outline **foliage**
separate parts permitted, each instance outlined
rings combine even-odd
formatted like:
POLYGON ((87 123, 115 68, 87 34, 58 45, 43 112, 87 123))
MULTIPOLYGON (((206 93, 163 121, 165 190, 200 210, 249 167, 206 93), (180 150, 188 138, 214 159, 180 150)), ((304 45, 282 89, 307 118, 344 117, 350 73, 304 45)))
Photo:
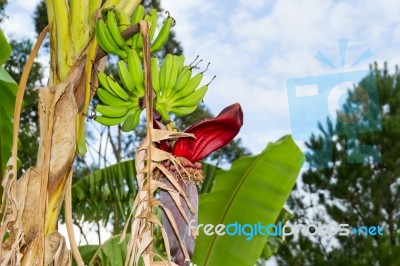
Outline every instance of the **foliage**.
MULTIPOLYGON (((126 218, 129 213, 130 207, 137 190, 137 185, 133 178, 136 174, 134 167, 134 160, 127 160, 95 171, 83 177, 75 182, 72 187, 72 191, 74 219, 78 221, 83 220, 89 222, 102 222, 105 226, 110 222, 113 226, 113 233, 117 233, 121 231, 123 227, 122 223, 126 218)), ((203 169, 206 179, 199 190, 203 192, 209 192, 212 186, 214 180, 217 167, 211 164, 203 163, 203 169)))
POLYGON ((11 49, 4 36, 0 30, 0 96, 2 100, 2 104, 0 107, 0 174, 3 175, 5 168, 7 162, 10 157, 11 152, 12 134, 12 130, 13 126, 12 122, 14 110, 14 105, 17 87, 17 85, 13 79, 1 65, 5 62, 10 54, 11 49))
MULTIPOLYGON (((354 95, 361 93, 362 89, 369 90, 377 83, 379 98, 379 105, 373 105, 371 100, 369 108, 378 110, 381 114, 382 122, 381 130, 359 134, 354 147, 353 138, 340 135, 341 129, 340 124, 334 124, 328 120, 325 126, 320 125, 320 135, 312 135, 306 145, 313 150, 317 150, 328 145, 332 147, 332 163, 330 168, 313 168, 305 172, 289 201, 298 222, 320 223, 348 223, 351 227, 366 226, 384 226, 384 235, 375 237, 369 236, 355 236, 327 238, 307 238, 301 235, 298 239, 288 240, 279 252, 278 262, 282 265, 324 265, 329 262, 335 265, 396 265, 400 259, 400 238, 398 232, 400 225, 400 195, 399 182, 400 170, 398 156, 400 149, 399 141, 400 135, 400 110, 399 106, 400 98, 400 75, 397 68, 395 74, 390 74, 385 63, 384 69, 373 68, 368 76, 363 79, 360 84, 350 91, 348 99, 345 104, 344 108, 348 108, 353 103, 354 95), (381 162, 371 164, 372 153, 363 163, 348 163, 349 154, 354 154, 362 144, 367 144, 376 148, 381 154, 381 162), (311 196, 304 197, 305 193, 311 196)), ((356 133, 366 126, 377 128, 370 120, 366 122, 358 116, 356 122, 352 127, 356 133)), ((311 151, 307 156, 307 161, 312 165, 318 165, 321 158, 311 151)))
MULTIPOLYGON (((304 156, 290 137, 287 136, 274 143, 270 143, 259 156, 243 157, 237 160, 229 171, 221 171, 217 173, 215 184, 210 193, 200 195, 199 216, 199 224, 210 224, 214 225, 235 223, 252 225, 260 222, 264 224, 275 223, 283 205, 287 198, 296 180, 299 171, 304 161, 304 156)), ((229 236, 207 236, 201 233, 196 240, 196 247, 193 261, 199 265, 254 265, 260 256, 267 240, 265 236, 258 235, 246 242, 246 236, 241 235, 229 236)))
MULTIPOLYGON (((34 62, 28 79, 26 91, 25 90, 24 105, 21 114, 21 122, 19 138, 21 145, 25 149, 20 149, 18 155, 21 162, 21 169, 25 170, 31 165, 35 164, 35 155, 38 150, 39 133, 38 120, 39 120, 37 108, 38 104, 38 92, 36 87, 42 85, 43 73, 43 68, 40 63, 34 62)), ((11 40, 10 44, 12 48, 12 52, 4 67, 12 77, 12 78, 18 82, 20 81, 22 72, 27 60, 33 45, 31 41, 27 39, 20 40, 22 41, 11 40)))
MULTIPOLYGON (((113 266, 117 266, 124 265, 124 261, 126 256, 127 240, 120 242, 121 235, 116 234, 104 243, 100 245, 87 245, 79 247, 80 252, 85 263, 85 265, 92 266, 96 265, 113 266)), ((71 265, 76 266, 77 265, 75 261, 71 265)))
POLYGON ((0 0, 0 22, 3 20, 4 16, 4 9, 8 2, 8 0, 0 0))
POLYGON ((113 233, 119 233, 122 229, 122 224, 126 219, 129 212, 129 207, 132 203, 132 199, 136 194, 136 186, 132 177, 136 175, 133 160, 122 162, 113 165, 93 172, 73 184, 72 189, 73 211, 76 220, 84 220, 88 222, 102 221, 105 226, 112 220, 114 227, 113 233))
MULTIPOLYGON (((262 154, 252 157, 242 158, 233 164, 232 169, 228 171, 220 170, 215 166, 203 162, 203 169, 206 179, 199 189, 200 193, 205 193, 200 198, 200 219, 200 223, 206 223, 224 208, 223 197, 217 196, 222 187, 225 195, 239 195, 233 201, 233 209, 227 209, 228 217, 232 215, 244 219, 246 223, 251 223, 256 218, 264 224, 280 221, 284 224, 291 216, 285 210, 281 211, 280 201, 284 201, 296 178, 298 170, 302 163, 302 155, 289 136, 275 143, 270 144, 262 154), (255 209, 249 209, 244 216, 241 211, 243 207, 239 204, 248 204, 241 198, 251 196, 251 200, 256 205, 255 209), (281 180, 283 186, 279 186, 276 180, 281 180), (272 173, 264 176, 265 172, 272 173), (213 188, 214 180, 217 185, 213 188), (249 173, 248 169, 252 169, 249 173)), ((136 184, 127 185, 134 174, 134 160, 129 160, 94 172, 74 184, 72 189, 73 193, 74 211, 78 219, 83 218, 88 221, 92 220, 112 221, 112 215, 126 214, 131 203, 129 199, 135 195, 136 184), (119 207, 116 200, 123 197, 116 195, 124 195, 119 207), (119 182, 126 185, 114 185, 119 182), (114 191, 114 195, 111 195, 111 187, 114 191), (135 189, 129 189, 133 185, 135 189)), ((261 245, 256 252, 252 252, 254 261, 261 257, 267 259, 279 249, 280 241, 279 237, 258 238, 257 245, 261 245)), ((229 245, 221 244, 226 249, 214 251, 220 254, 225 254, 227 246, 230 250, 242 249, 242 245, 246 246, 250 243, 240 238, 236 241, 232 242, 235 237, 225 237, 225 241, 229 241, 229 245)), ((88 250, 90 259, 98 246, 83 246, 81 251, 88 250)), ((201 234, 197 241, 200 246, 208 241, 201 234)), ((113 247, 119 255, 118 249, 125 248, 121 247, 113 247)), ((249 264, 229 264, 232 265, 253 265, 249 264)), ((206 264, 210 265, 220 265, 218 264, 206 264)), ((224 219, 224 223, 229 222, 224 219)))
POLYGON ((45 0, 41 0, 37 5, 34 12, 33 18, 35 26, 35 30, 38 35, 48 24, 48 21, 46 5, 45 0))

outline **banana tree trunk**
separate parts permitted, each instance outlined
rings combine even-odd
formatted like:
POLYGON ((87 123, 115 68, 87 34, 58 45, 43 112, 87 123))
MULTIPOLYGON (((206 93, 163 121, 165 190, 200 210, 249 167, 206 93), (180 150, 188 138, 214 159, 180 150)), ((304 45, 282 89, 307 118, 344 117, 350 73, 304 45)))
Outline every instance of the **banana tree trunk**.
MULTIPOLYGON (((100 9, 115 7, 130 15, 140 2, 139 0, 108 0, 102 5, 102 0, 46 0, 49 24, 50 46, 50 77, 47 87, 38 88, 39 94, 39 104, 38 108, 39 118, 40 142, 36 165, 31 167, 17 180, 17 145, 20 110, 29 69, 40 45, 36 44, 24 70, 18 90, 14 119, 13 147, 12 156, 7 166, 2 184, 4 191, 1 209, 2 219, 0 227, 0 237, 3 241, 0 247, 0 265, 70 265, 71 261, 70 251, 66 247, 64 238, 57 230, 59 214, 65 195, 69 195, 74 161, 77 151, 77 145, 84 137, 84 123, 87 117, 88 106, 98 84, 97 73, 105 68, 106 58, 104 53, 100 53, 95 37, 95 21, 101 14, 100 9)), ((69 236, 73 253, 78 265, 84 265, 74 242, 71 223, 66 216, 69 236)), ((39 44, 44 38, 43 32, 39 37, 39 44)), ((66 203, 66 211, 72 209, 66 203)))
MULTIPOLYGON (((77 119, 82 111, 84 106, 87 55, 85 54, 76 61, 65 79, 56 85, 39 89, 39 107, 40 143, 36 166, 32 166, 16 183, 16 209, 17 217, 11 218, 13 229, 10 236, 2 247, 2 266, 6 262, 17 265, 20 256, 22 265, 48 265, 52 263, 56 265, 70 265, 70 254, 65 245, 64 238, 58 233, 57 228, 59 214, 65 194, 66 186, 72 177, 73 162, 76 154, 77 131, 77 119), (3 256, 8 252, 10 256, 3 256)), ((103 64, 97 64, 98 69, 104 68, 103 64)), ((16 215, 12 211, 9 215, 16 215)))
MULTIPOLYGON (((36 165, 31 167, 16 182, 16 162, 10 162, 2 184, 5 188, 4 196, 6 204, 0 230, 2 236, 10 234, 0 248, 0 265, 71 265, 71 255, 65 244, 64 237, 60 235, 57 229, 59 214, 63 201, 67 185, 72 177, 73 165, 77 150, 76 146, 78 137, 83 133, 83 124, 89 100, 93 94, 89 86, 96 86, 96 73, 103 70, 105 65, 104 59, 95 62, 97 47, 92 29, 89 28, 89 20, 93 26, 95 11, 99 9, 101 1, 81 1, 85 8, 77 6, 78 1, 71 1, 70 5, 72 9, 69 15, 68 1, 47 0, 49 23, 51 60, 49 86, 38 89, 39 93, 39 104, 38 108, 39 118, 40 142, 36 165), (75 15, 75 24, 78 19, 85 28, 75 32, 75 37, 70 35, 74 33, 70 28, 71 17, 74 10, 83 10, 81 16, 75 15), (77 44, 72 42, 73 38, 81 41, 77 44)), ((21 99, 23 95, 24 87, 22 84, 22 90, 21 99)), ((13 159, 17 160, 14 153, 13 159)))

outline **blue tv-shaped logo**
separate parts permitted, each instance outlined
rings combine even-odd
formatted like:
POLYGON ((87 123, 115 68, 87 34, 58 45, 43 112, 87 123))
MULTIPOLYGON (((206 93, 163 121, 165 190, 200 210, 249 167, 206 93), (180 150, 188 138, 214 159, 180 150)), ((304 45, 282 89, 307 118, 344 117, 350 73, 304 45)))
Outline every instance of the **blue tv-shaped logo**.
MULTIPOLYGON (((317 126, 319 122, 324 128, 328 118, 335 128, 335 134, 347 137, 347 163, 375 163, 380 161, 381 157, 379 150, 374 147, 361 143, 358 139, 358 135, 364 133, 376 132, 381 130, 381 118, 376 77, 370 70, 359 70, 355 71, 344 71, 323 75, 302 77, 290 79, 286 83, 293 139, 303 141, 309 140, 312 133, 317 133, 317 126), (349 95, 349 91, 354 92, 349 95)), ((313 150, 314 158, 318 158, 318 165, 313 165, 313 167, 330 167, 332 163, 332 142, 325 143, 321 150, 313 150)), ((317 53, 317 59, 333 67, 333 65, 329 60, 320 53, 317 53)), ((343 47, 346 47, 347 41, 343 40, 339 40, 339 44, 341 48, 341 55, 344 56, 343 47)), ((365 57, 370 53, 365 53, 360 57, 365 57)))

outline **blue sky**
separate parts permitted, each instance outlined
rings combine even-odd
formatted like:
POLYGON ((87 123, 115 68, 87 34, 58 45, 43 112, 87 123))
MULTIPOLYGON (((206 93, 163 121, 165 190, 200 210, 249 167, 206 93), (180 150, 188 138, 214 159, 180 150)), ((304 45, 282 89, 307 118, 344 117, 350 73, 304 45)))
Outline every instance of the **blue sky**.
MULTIPOLYGON (((243 144, 256 153, 261 151, 269 141, 274 141, 286 134, 292 134, 291 117, 302 123, 316 118, 309 111, 318 113, 316 106, 306 106, 290 113, 285 83, 290 79, 331 74, 368 69, 369 64, 376 61, 381 68, 386 60, 391 71, 394 71, 394 65, 400 61, 400 21, 399 17, 400 1, 385 0, 345 1, 323 0, 288 0, 284 1, 250 0, 211 1, 189 0, 182 1, 170 0, 160 0, 163 6, 176 20, 175 31, 184 48, 184 54, 190 63, 198 54, 206 62, 211 62, 205 81, 211 80, 212 76, 218 76, 213 82, 205 99, 206 105, 216 114, 227 105, 239 101, 243 107, 245 123, 239 135, 243 140, 243 144), (337 39, 348 39, 343 69, 341 65, 342 61, 337 39), (335 69, 314 58, 318 51, 323 54, 335 65, 340 67, 335 69), (354 67, 350 67, 368 48, 373 55, 354 67)), ((10 0, 6 11, 9 18, 0 26, 7 34, 17 38, 35 38, 32 17, 34 8, 39 1, 10 0)), ((341 91, 319 103, 322 108, 336 106, 341 91)), ((41 58, 41 62, 46 62, 47 58, 41 58)), ((302 146, 301 138, 297 142, 302 146)))
MULTIPOLYGON (((213 1, 188 0, 184 1, 162 0, 162 5, 176 20, 175 31, 184 48, 184 53, 189 62, 198 55, 206 62, 212 62, 205 79, 210 80, 213 75, 218 76, 211 85, 205 100, 206 105, 215 113, 234 102, 241 102, 244 111, 245 123, 239 136, 243 139, 243 144, 256 153, 261 151, 269 141, 274 141, 286 134, 292 134, 290 119, 291 115, 299 120, 308 119, 306 110, 299 110, 290 114, 285 82, 289 79, 367 69, 369 64, 376 60, 381 67, 384 61, 388 61, 390 69, 394 71, 394 65, 400 61, 400 22, 397 11, 400 10, 400 2, 386 0, 382 1, 289 0, 285 1, 247 0, 213 1), (337 39, 348 39, 344 68, 334 69, 314 58, 319 50, 336 65, 341 66, 341 59, 337 39), (355 67, 350 68, 353 62, 368 48, 372 52, 372 56, 355 67)), ((9 4, 6 11, 10 18, 0 26, 6 33, 18 38, 27 37, 34 38, 32 19, 33 10, 38 1, 13 0, 9 4)), ((337 95, 328 100, 328 104, 335 106, 334 99, 338 99, 337 95)))

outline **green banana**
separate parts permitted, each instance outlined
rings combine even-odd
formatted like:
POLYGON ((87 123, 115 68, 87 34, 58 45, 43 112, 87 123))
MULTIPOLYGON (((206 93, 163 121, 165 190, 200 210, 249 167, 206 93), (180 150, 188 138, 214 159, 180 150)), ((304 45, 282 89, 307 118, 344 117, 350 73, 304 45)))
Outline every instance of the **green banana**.
POLYGON ((158 59, 156 57, 152 57, 151 60, 151 67, 152 79, 152 83, 153 89, 157 96, 158 98, 160 95, 160 89, 159 76, 160 72, 158 63, 158 59))
POLYGON ((136 95, 135 84, 131 75, 126 64, 123 60, 121 60, 117 62, 117 66, 118 74, 126 89, 136 95))
POLYGON ((130 114, 129 114, 123 123, 121 127, 121 130, 125 132, 127 132, 131 131, 138 125, 140 118, 141 110, 138 110, 134 112, 130 114))
POLYGON ((118 97, 111 88, 107 80, 107 75, 103 72, 99 72, 98 75, 98 79, 101 87, 107 91, 107 92, 116 97, 118 97))
POLYGON ((205 95, 208 89, 208 85, 203 85, 202 87, 196 90, 192 93, 184 98, 181 98, 171 103, 172 108, 173 107, 180 106, 184 107, 188 107, 192 106, 197 105, 201 102, 205 95))
MULTIPOLYGON (((178 65, 179 67, 178 72, 180 75, 181 71, 185 70, 184 69, 184 65, 185 57, 183 55, 179 55, 181 56, 178 56, 178 65)), ((186 68, 191 68, 188 66, 186 66, 186 68)))
POLYGON ((196 103, 196 105, 188 107, 184 107, 180 106, 171 108, 171 112, 178 116, 185 116, 189 114, 194 112, 197 108, 198 106, 196 103))
POLYGON ((129 101, 129 94, 115 81, 112 77, 108 76, 107 77, 107 81, 112 90, 117 96, 123 100, 129 101))
POLYGON ((161 49, 167 41, 169 36, 170 30, 172 26, 173 20, 171 17, 168 17, 164 22, 162 27, 161 27, 160 31, 151 46, 151 52, 155 52, 161 49))
MULTIPOLYGON (((178 56, 172 56, 172 65, 170 71, 168 82, 166 85, 165 92, 166 90, 166 98, 169 98, 170 95, 173 94, 172 92, 177 79, 179 67, 178 64, 178 56)), ((168 72, 168 69, 167 70, 168 72)))
POLYGON ((143 5, 139 5, 135 10, 133 14, 132 13, 131 22, 130 20, 131 25, 133 25, 139 22, 143 19, 144 15, 144 13, 145 9, 143 5))
MULTIPOLYGON (((133 25, 140 22, 143 18, 145 9, 143 5, 139 5, 136 9, 131 18, 131 25, 133 25)), ((139 33, 137 33, 129 39, 129 44, 130 44, 132 48, 136 48, 137 41, 138 39, 141 34, 139 33)))
POLYGON ((129 110, 129 106, 118 106, 100 105, 100 104, 96 106, 96 111, 100 113, 104 116, 109 117, 122 117, 126 115, 129 110))
POLYGON ((135 49, 130 49, 128 52, 128 56, 127 60, 128 66, 129 71, 132 78, 138 91, 144 94, 144 81, 142 65, 138 55, 135 49))
POLYGON ((114 117, 100 116, 96 116, 95 119, 98 122, 106 126, 113 126, 118 124, 124 121, 126 117, 127 116, 118 117, 114 117))
POLYGON ((117 44, 120 49, 125 50, 128 48, 120 32, 117 21, 116 16, 113 10, 108 10, 107 13, 107 27, 109 30, 112 37, 117 44))
POLYGON ((190 78, 190 79, 186 84, 181 90, 171 97, 170 102, 174 102, 178 100, 179 99, 184 98, 193 93, 199 85, 203 77, 203 73, 199 73, 194 76, 195 77, 190 78))
POLYGON ((179 74, 177 78, 173 89, 173 94, 171 95, 174 95, 184 88, 188 81, 190 80, 192 72, 191 73, 190 67, 184 67, 182 71, 179 74))
POLYGON ((157 27, 158 12, 155 8, 151 9, 149 13, 145 16, 145 20, 149 21, 150 23, 149 35, 149 39, 152 40, 156 29, 157 27))
POLYGON ((125 101, 120 99, 120 98, 112 94, 106 90, 102 88, 98 88, 96 93, 100 100, 105 104, 112 106, 126 106, 130 104, 130 102, 125 101))
POLYGON ((160 75, 159 79, 160 87, 162 94, 161 93, 161 98, 165 99, 167 95, 167 91, 166 89, 169 83, 170 78, 171 76, 170 75, 173 65, 173 57, 171 54, 167 54, 162 63, 160 71, 160 75))
POLYGON ((125 51, 120 49, 115 41, 111 35, 110 31, 109 30, 105 24, 103 19, 99 19, 96 24, 96 38, 101 49, 107 53, 109 53, 117 55, 121 57, 122 58, 126 58, 126 55, 127 56, 125 51))

